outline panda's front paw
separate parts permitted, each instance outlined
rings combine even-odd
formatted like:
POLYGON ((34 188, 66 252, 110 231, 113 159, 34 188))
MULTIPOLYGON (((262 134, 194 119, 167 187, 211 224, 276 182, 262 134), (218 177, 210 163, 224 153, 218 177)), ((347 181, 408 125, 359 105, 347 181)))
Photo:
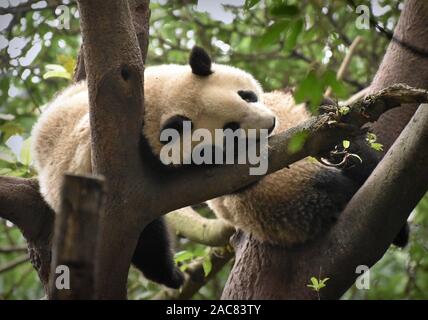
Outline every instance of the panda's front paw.
POLYGON ((174 267, 169 275, 164 278, 163 284, 169 287, 174 289, 178 289, 183 285, 184 281, 185 278, 183 273, 178 267, 174 267))

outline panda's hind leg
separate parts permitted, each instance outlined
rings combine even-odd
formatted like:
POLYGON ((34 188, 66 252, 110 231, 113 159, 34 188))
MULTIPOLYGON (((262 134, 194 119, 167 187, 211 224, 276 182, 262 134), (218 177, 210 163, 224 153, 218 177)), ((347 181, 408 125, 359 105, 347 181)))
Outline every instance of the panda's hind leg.
POLYGON ((179 288, 183 283, 184 279, 184 275, 175 264, 173 259, 173 255, 170 244, 169 234, 163 216, 153 221, 144 229, 139 238, 132 261, 135 267, 139 269, 144 275, 148 279, 175 289, 179 288))

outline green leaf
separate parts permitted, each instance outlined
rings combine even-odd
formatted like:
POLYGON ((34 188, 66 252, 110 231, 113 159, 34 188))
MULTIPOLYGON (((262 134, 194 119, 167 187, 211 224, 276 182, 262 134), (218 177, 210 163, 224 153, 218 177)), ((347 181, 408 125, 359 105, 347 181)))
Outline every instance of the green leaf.
POLYGON ((8 148, 4 146, 0 146, 0 160, 4 161, 8 163, 16 163, 17 159, 16 160, 16 156, 13 152, 13 151, 8 148))
POLYGON ((377 136, 373 133, 368 132, 366 138, 366 139, 369 143, 373 143, 376 142, 377 138, 377 136))
POLYGON ((70 80, 71 78, 71 73, 66 70, 63 66, 54 64, 49 64, 45 66, 48 71, 43 75, 43 79, 54 78, 64 78, 70 80))
POLYGON ((181 251, 180 251, 175 254, 174 259, 176 263, 181 262, 188 260, 191 260, 194 256, 192 252, 185 250, 181 251))
POLYGON ((11 175, 9 174, 13 172, 13 170, 9 168, 8 168, 0 168, 0 176, 6 176, 11 175))
POLYGON ((288 145, 288 152, 291 154, 293 154, 301 150, 308 136, 308 132, 304 131, 303 131, 295 134, 291 139, 288 145))
POLYGON ((343 106, 338 109, 340 110, 338 110, 341 115, 345 115, 349 113, 350 112, 350 108, 346 106, 343 106))
POLYGON ((344 148, 347 149, 350 147, 350 141, 348 140, 343 140, 343 142, 342 143, 344 148))
POLYGON ((325 87, 330 86, 334 94, 339 97, 343 97, 347 95, 347 91, 344 85, 341 81, 337 80, 337 77, 336 73, 330 70, 328 70, 324 73, 323 77, 324 83, 325 81, 325 87))
POLYGON ((184 264, 180 266, 179 269, 183 272, 188 268, 188 264, 184 264))
POLYGON ((288 17, 293 17, 299 14, 299 9, 296 5, 292 5, 280 4, 281 5, 274 6, 270 11, 270 12, 273 16, 288 17))
POLYGON ((245 10, 249 10, 250 9, 256 5, 261 1, 259 0, 246 0, 245 3, 244 8, 245 10))
POLYGON ((300 19, 293 22, 288 33, 285 44, 285 49, 288 51, 292 50, 296 46, 297 40, 300 34, 303 29, 304 24, 303 20, 300 19))
POLYGON ((210 272, 211 272, 212 268, 212 262, 209 255, 207 255, 203 261, 202 265, 203 267, 205 277, 207 277, 210 272))
POLYGON ((17 177, 27 177, 29 172, 26 168, 21 167, 21 168, 16 169, 12 171, 7 174, 8 176, 17 177))
POLYGON ((370 145, 372 149, 376 150, 377 151, 383 151, 383 145, 380 143, 371 143, 370 145))
POLYGON ((378 151, 383 151, 383 145, 380 143, 376 142, 377 140, 377 136, 374 134, 369 132, 366 136, 366 140, 370 147, 375 150, 378 151))
POLYGON ((7 141, 11 136, 24 133, 24 129, 21 125, 16 123, 17 122, 10 122, 10 121, 0 126, 0 131, 2 139, 3 142, 7 141))
POLYGON ((64 67, 64 68, 70 75, 74 73, 74 70, 76 65, 76 61, 72 56, 64 55, 59 55, 57 60, 60 64, 60 65, 64 67))
POLYGON ((209 251, 209 247, 200 246, 196 246, 192 251, 194 257, 205 257, 208 253, 209 251))
POLYGON ((289 21, 278 21, 280 22, 276 22, 267 28, 265 33, 264 33, 260 39, 257 44, 261 47, 265 47, 270 45, 277 44, 279 40, 280 40, 283 33, 287 28, 289 24, 289 21))
POLYGON ((2 114, 1 112, 0 116, 0 120, 10 121, 15 119, 15 116, 11 114, 2 114))
POLYGON ((319 283, 317 278, 313 277, 310 278, 312 279, 310 279, 313 286, 318 287, 319 283))
POLYGON ((71 79, 71 74, 66 71, 48 71, 43 75, 43 79, 56 78, 63 78, 69 80, 71 79))
MULTIPOLYGON (((321 102, 323 98, 324 86, 323 82, 316 75, 315 71, 311 71, 304 80, 300 82, 295 92, 295 99, 297 103, 307 102, 309 100, 312 109, 318 107, 321 102)), ((316 110, 311 110, 314 111, 316 110)))
POLYGON ((32 158, 31 155, 31 137, 30 137, 23 142, 22 147, 20 153, 20 162, 26 166, 29 166, 31 163, 32 158))

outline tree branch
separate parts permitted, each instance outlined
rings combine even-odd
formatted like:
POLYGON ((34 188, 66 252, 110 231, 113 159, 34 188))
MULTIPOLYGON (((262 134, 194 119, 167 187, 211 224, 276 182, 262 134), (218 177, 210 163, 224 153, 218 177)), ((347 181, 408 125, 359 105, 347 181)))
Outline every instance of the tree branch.
MULTIPOLYGON (((376 93, 380 90, 397 83, 404 83, 413 87, 428 89, 428 57, 422 57, 403 47, 397 41, 391 41, 377 73, 376 74, 370 87, 368 94, 376 93)), ((415 0, 407 0, 402 11, 399 21, 394 32, 395 39, 401 39, 414 46, 416 45, 420 48, 428 49, 428 21, 426 17, 428 13, 428 2, 415 0)), ((409 104, 401 108, 395 110, 391 110, 382 115, 377 122, 370 125, 370 131, 375 133, 378 137, 378 141, 384 145, 384 153, 378 154, 379 160, 393 143, 418 108, 418 104, 409 104)))
POLYGON ((37 179, 28 179, 0 176, 0 217, 8 220, 17 225, 23 234, 27 241, 34 241, 42 239, 46 239, 45 235, 49 233, 48 231, 52 229, 54 217, 54 213, 40 196, 37 179))
POLYGON ((166 219, 169 224, 172 225, 177 234, 190 240, 198 243, 210 246, 224 246, 228 244, 230 238, 235 231, 235 228, 223 220, 219 219, 208 219, 201 216, 194 210, 190 207, 186 207, 172 212, 171 212, 166 215, 166 219))
MULTIPOLYGON (((346 55, 340 66, 339 71, 338 69, 336 79, 340 81, 344 78, 345 74, 349 67, 350 63, 358 45, 362 42, 362 38, 361 36, 357 36, 354 40, 350 46, 346 55)), ((325 97, 330 97, 332 92, 332 88, 329 86, 324 94, 325 97)))
POLYGON ((0 267, 0 273, 3 273, 9 271, 18 266, 30 260, 30 259, 29 255, 26 254, 11 261, 5 265, 0 267))
POLYGON ((224 247, 220 248, 212 248, 209 257, 212 264, 212 268, 209 274, 205 276, 203 265, 203 261, 196 261, 189 266, 186 270, 187 277, 184 284, 180 290, 173 290, 167 289, 158 293, 154 298, 158 300, 173 299, 185 300, 190 299, 219 272, 220 272, 225 265, 232 259, 234 255, 233 250, 229 247, 224 247))
POLYGON ((0 254, 5 253, 10 253, 25 252, 27 251, 27 247, 25 246, 17 246, 15 247, 0 247, 0 254))
MULTIPOLYGON (((333 149, 335 145, 340 144, 344 139, 348 139, 361 133, 359 128, 366 123, 376 121, 382 113, 399 105, 401 101, 406 103, 411 102, 416 102, 420 103, 428 101, 427 90, 415 89, 401 85, 396 85, 369 96, 348 106, 349 112, 345 114, 338 112, 336 106, 324 107, 331 112, 313 117, 299 125, 269 138, 269 162, 267 174, 274 172, 308 156, 317 156, 333 149), (307 135, 305 142, 301 149, 293 154, 288 151, 288 145, 295 135, 303 132, 307 135)), ((180 208, 234 192, 262 178, 262 176, 249 175, 250 164, 219 166, 206 168, 202 167, 184 168, 175 172, 168 172, 168 176, 160 177, 163 182, 159 191, 157 202, 161 208, 161 212, 169 212, 180 208), (161 201, 161 189, 168 194, 176 193, 176 196, 165 201, 161 201)))

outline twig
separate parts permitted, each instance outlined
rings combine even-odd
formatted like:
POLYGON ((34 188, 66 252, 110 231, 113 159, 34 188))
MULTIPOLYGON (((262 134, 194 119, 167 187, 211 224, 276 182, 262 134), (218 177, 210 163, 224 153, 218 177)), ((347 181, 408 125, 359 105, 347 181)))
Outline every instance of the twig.
POLYGON ((25 252, 27 251, 27 246, 15 246, 11 247, 0 247, 0 253, 4 254, 7 253, 25 252))
MULTIPOLYGON (((357 47, 362 41, 362 40, 361 36, 357 36, 354 40, 350 46, 348 51, 341 65, 340 66, 336 77, 338 81, 344 80, 343 79, 345 74, 349 67, 352 58, 355 52, 357 47)), ((332 92, 332 88, 329 86, 326 90, 325 94, 323 95, 326 97, 330 97, 332 92)))
POLYGON ((344 106, 352 104, 361 99, 365 97, 370 91, 370 87, 367 87, 363 89, 352 95, 351 97, 344 101, 339 101, 339 106, 344 106))
POLYGON ((15 289, 15 288, 19 288, 27 278, 33 271, 34 270, 30 264, 25 271, 21 274, 19 280, 12 285, 8 291, 4 294, 4 298, 7 299, 12 295, 15 289))
POLYGON ((221 248, 213 248, 209 254, 209 258, 212 264, 212 268, 210 272, 206 277, 204 273, 203 261, 196 261, 189 266, 186 270, 187 277, 184 284, 180 290, 174 290, 166 289, 158 293, 153 299, 180 299, 184 300, 189 299, 205 285, 232 259, 234 255, 233 249, 229 246, 221 248))
POLYGON ((25 255, 20 257, 19 257, 12 261, 8 263, 1 267, 0 268, 0 273, 3 273, 9 271, 22 264, 30 260, 30 259, 29 255, 25 255))

